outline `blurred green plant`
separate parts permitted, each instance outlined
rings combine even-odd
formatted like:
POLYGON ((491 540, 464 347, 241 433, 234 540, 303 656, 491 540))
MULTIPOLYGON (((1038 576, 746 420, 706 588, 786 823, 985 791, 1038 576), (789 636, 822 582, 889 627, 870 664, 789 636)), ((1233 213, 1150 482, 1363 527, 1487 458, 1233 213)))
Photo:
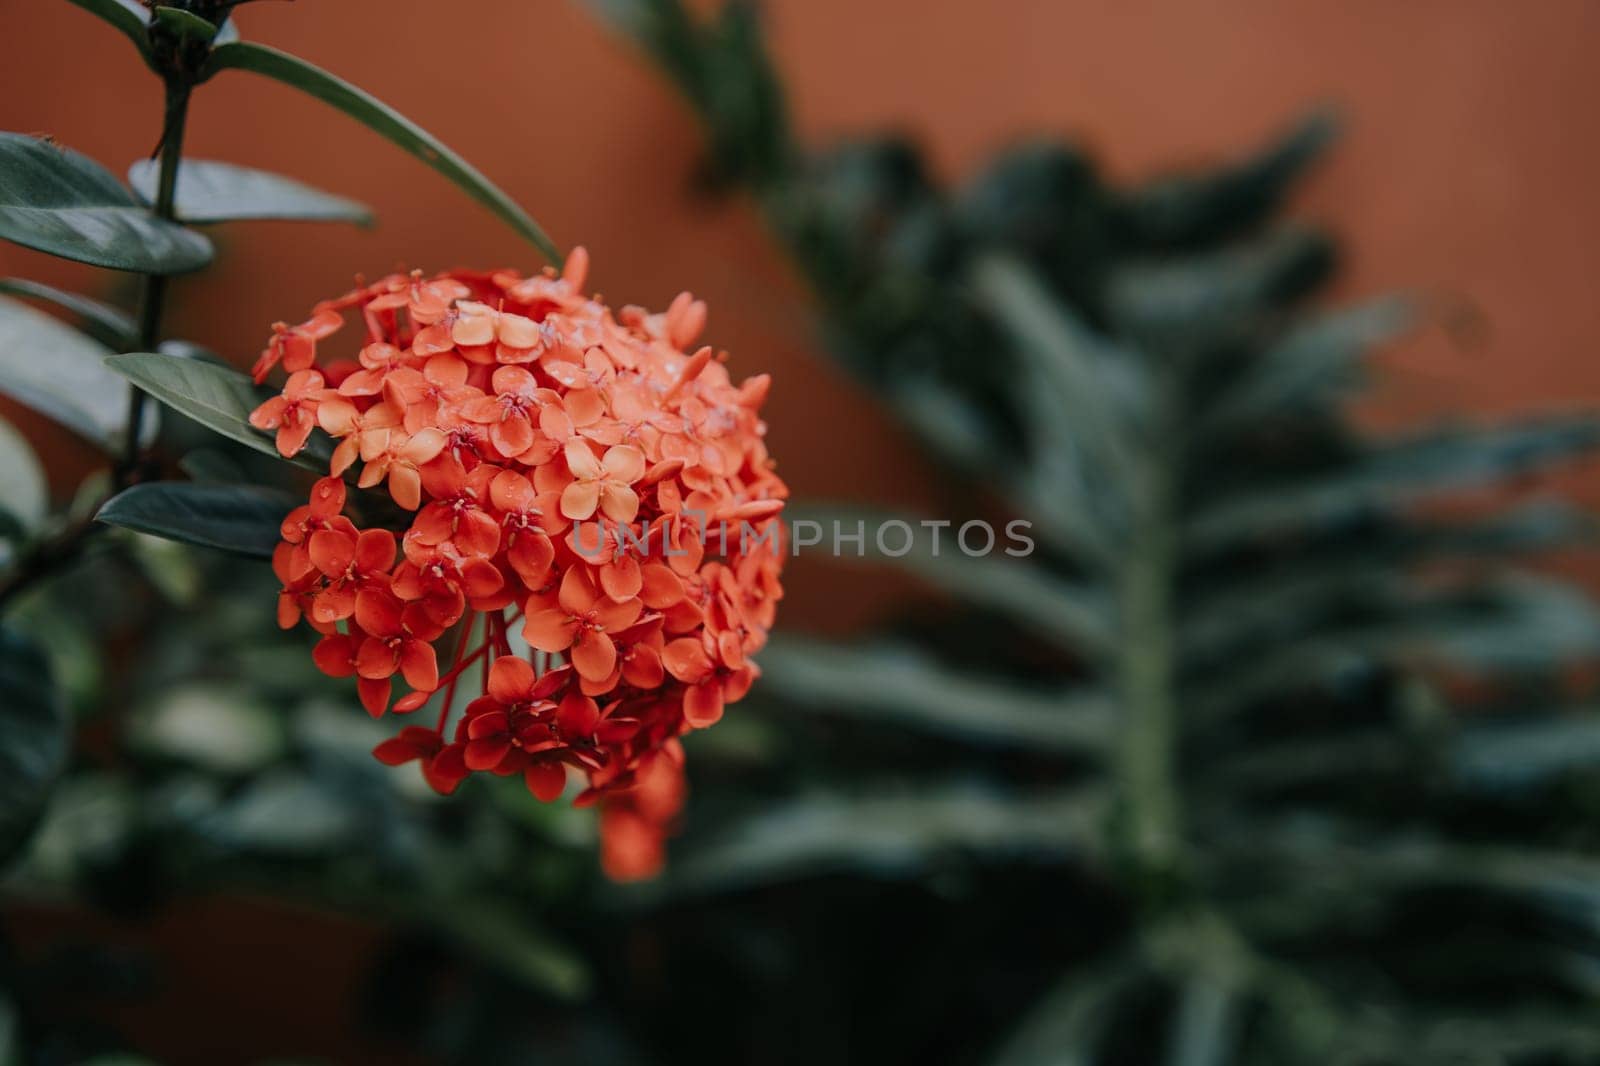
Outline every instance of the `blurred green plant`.
MULTIPOLYGON (((1107 933, 1055 959, 1060 978, 1001 1008, 959 991, 959 1023, 926 1005, 914 1014, 925 1030, 992 1031, 990 1062, 1007 1066, 1041 1063, 1581 1063, 1600 1056, 1600 860, 1595 832, 1600 715, 1577 704, 1568 671, 1600 649, 1600 612, 1575 586, 1525 566, 1551 550, 1593 543, 1590 516, 1525 490, 1541 472, 1600 444, 1600 422, 1586 413, 1380 437, 1355 429, 1345 407, 1367 379, 1368 353, 1415 319, 1414 303, 1394 298, 1331 311, 1311 302, 1335 265, 1327 235, 1274 217, 1334 130, 1317 114, 1244 162, 1118 188, 1069 144, 1018 146, 954 189, 936 183, 914 145, 891 137, 814 153, 795 143, 752 3, 733 1, 704 19, 679 0, 607 0, 596 5, 646 48, 682 91, 708 130, 708 184, 750 189, 814 289, 829 350, 973 485, 975 514, 998 505, 1032 521, 1041 549, 1029 560, 970 559, 952 549, 881 558, 944 590, 958 607, 849 644, 776 640, 763 659, 769 691, 827 720, 827 757, 724 796, 720 829, 697 814, 663 894, 679 900, 859 877, 959 885, 968 916, 1014 906, 980 871, 1024 862, 1062 869, 1057 893, 1015 924, 1042 939, 1087 920, 1107 933)), ((1016 945, 995 943, 939 965, 945 981, 978 992, 1015 976, 1016 945)), ((778 725, 803 738, 808 725, 780 712, 778 725)), ((772 744, 801 760, 806 743, 772 744)))

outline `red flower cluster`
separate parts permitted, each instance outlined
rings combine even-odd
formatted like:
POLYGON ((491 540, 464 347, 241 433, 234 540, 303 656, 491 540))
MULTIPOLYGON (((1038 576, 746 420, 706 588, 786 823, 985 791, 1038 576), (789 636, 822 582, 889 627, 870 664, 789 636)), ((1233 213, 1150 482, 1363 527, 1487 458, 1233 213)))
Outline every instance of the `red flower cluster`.
POLYGON ((587 781, 578 803, 605 799, 603 858, 613 876, 646 876, 660 865, 662 835, 683 801, 681 733, 712 724, 749 689, 781 592, 783 486, 766 451, 758 411, 770 382, 762 375, 736 386, 710 347, 687 353, 705 323, 705 305, 684 293, 661 315, 629 306, 616 313, 582 293, 588 258, 580 248, 561 271, 526 278, 514 272, 394 275, 322 304, 299 326, 279 324, 253 372, 258 383, 281 364, 288 376, 284 389, 250 416, 287 457, 300 452, 317 426, 336 438, 329 473, 285 520, 273 567, 283 585, 277 615, 286 628, 304 619, 322 635, 313 657, 324 673, 356 677, 361 702, 372 715, 415 712, 438 694, 438 724, 409 727, 374 751, 388 765, 417 760, 434 789, 449 794, 471 771, 521 775, 541 801, 562 795, 571 770, 587 781), (359 487, 385 487, 411 521, 404 534, 358 526, 346 514, 346 474, 360 463, 359 487), (349 311, 358 311, 367 336, 357 360, 319 360, 318 344, 342 328, 349 311), (482 688, 456 713, 457 688, 467 670, 481 663, 482 688), (396 674, 411 691, 393 701, 396 674))

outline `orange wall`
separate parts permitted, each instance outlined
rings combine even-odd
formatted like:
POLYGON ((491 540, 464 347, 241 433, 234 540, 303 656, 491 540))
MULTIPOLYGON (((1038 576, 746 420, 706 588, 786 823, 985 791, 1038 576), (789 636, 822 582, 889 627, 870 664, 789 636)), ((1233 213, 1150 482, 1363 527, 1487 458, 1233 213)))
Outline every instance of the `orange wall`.
MULTIPOLYGON (((903 0, 773 0, 772 37, 803 135, 815 140, 893 125, 924 138, 942 172, 959 176, 1007 140, 1044 131, 1084 137, 1122 178, 1251 146, 1315 100, 1340 104, 1348 122, 1342 148, 1302 194, 1299 209, 1339 230, 1349 244, 1344 296, 1404 287, 1471 305, 1490 327, 1483 345, 1464 351, 1435 330, 1389 356, 1393 375, 1375 411, 1390 418, 1461 409, 1496 412, 1600 401, 1600 304, 1591 291, 1600 269, 1600 149, 1591 136, 1600 75, 1590 50, 1600 35, 1600 3, 1564 0, 1512 5, 1499 0, 1211 0, 1201 3, 903 0)), ((594 282, 612 301, 661 305, 686 286, 712 303, 710 340, 734 351, 735 367, 777 375, 769 410, 774 451, 799 494, 929 505, 936 495, 914 448, 814 352, 804 297, 750 210, 694 203, 684 191, 699 145, 692 120, 660 77, 572 0, 453 0, 449 3, 307 0, 247 5, 239 19, 246 36, 294 51, 360 84, 437 132, 527 205, 562 244, 586 242, 595 256, 594 282)), ((256 354, 270 321, 295 317, 351 280, 401 266, 536 264, 535 253, 443 180, 347 119, 277 85, 232 71, 201 90, 190 129, 191 153, 279 170, 373 204, 381 220, 376 230, 255 223, 221 232, 226 255, 210 274, 179 283, 173 329, 244 361, 256 354)), ((10 2, 8 64, 0 79, 0 128, 45 132, 118 168, 150 151, 157 136, 158 89, 123 38, 69 4, 10 2)), ((0 246, 0 270, 103 291, 109 277, 0 246)), ((846 589, 822 575, 795 587, 795 618, 816 620, 846 589)))

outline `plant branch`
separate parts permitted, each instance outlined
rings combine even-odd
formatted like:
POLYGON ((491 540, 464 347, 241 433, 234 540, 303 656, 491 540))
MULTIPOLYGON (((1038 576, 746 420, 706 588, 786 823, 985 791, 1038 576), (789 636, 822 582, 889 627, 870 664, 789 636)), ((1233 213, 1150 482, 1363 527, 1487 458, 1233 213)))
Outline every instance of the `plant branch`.
MULTIPOLYGON (((4 610, 14 598, 40 580, 71 565, 79 556, 85 544, 100 527, 92 514, 70 523, 53 535, 34 544, 0 586, 0 611, 4 610)), ((152 210, 156 216, 171 221, 175 220, 176 183, 192 83, 179 73, 167 77, 164 118, 159 153, 160 166, 157 198, 152 210)), ((141 462, 141 443, 148 397, 135 386, 130 386, 123 455, 113 472, 113 495, 137 479, 141 462)), ((168 282, 166 275, 147 275, 139 320, 138 349, 151 352, 158 345, 168 282)))
POLYGON ((1116 851, 1126 864, 1131 890, 1146 905, 1157 910, 1170 906, 1182 872, 1181 821, 1175 763, 1177 712, 1173 620, 1177 557, 1175 507, 1177 449, 1164 445, 1172 434, 1157 434, 1133 465, 1134 524, 1120 579, 1122 637, 1117 664, 1125 715, 1116 762, 1120 788, 1116 851))
MULTIPOLYGON (((180 77, 170 75, 166 84, 165 111, 159 154, 158 194, 152 212, 159 218, 174 222, 177 179, 188 108, 192 86, 180 77)), ((154 351, 160 340, 160 329, 169 279, 164 274, 147 274, 139 327, 139 350, 154 351)), ((124 458, 117 477, 117 487, 124 487, 136 474, 140 457, 142 429, 148 404, 146 395, 136 387, 130 386, 124 458)))

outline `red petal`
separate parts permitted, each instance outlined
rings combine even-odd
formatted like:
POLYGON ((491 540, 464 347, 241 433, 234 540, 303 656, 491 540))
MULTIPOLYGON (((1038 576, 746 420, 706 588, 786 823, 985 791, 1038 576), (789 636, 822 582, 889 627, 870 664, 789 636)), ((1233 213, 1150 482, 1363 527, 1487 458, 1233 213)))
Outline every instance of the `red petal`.
POLYGON ((686 637, 669 642, 661 653, 662 662, 668 672, 676 679, 688 683, 697 683, 712 673, 713 665, 699 638, 686 637))
POLYGON ((358 680, 358 691, 361 702, 370 715, 375 718, 379 717, 386 711, 392 690, 392 683, 386 678, 381 680, 362 678, 358 680))
POLYGON ((536 682, 534 670, 526 660, 512 656, 503 656, 496 659, 490 670, 487 687, 490 695, 501 704, 510 705, 529 701, 536 682))
POLYGON ((551 802, 560 797, 565 790, 567 778, 566 768, 559 762, 545 762, 531 764, 525 771, 524 778, 529 791, 542 802, 551 802))
POLYGON ((573 665, 580 676, 588 680, 603 681, 611 675, 616 661, 616 649, 609 636, 597 630, 589 629, 581 632, 577 641, 572 647, 570 657, 573 665))
POLYGON ((684 694, 684 716, 689 725, 696 728, 702 728, 716 723, 722 717, 724 701, 722 686, 717 680, 711 679, 691 687, 684 694))

